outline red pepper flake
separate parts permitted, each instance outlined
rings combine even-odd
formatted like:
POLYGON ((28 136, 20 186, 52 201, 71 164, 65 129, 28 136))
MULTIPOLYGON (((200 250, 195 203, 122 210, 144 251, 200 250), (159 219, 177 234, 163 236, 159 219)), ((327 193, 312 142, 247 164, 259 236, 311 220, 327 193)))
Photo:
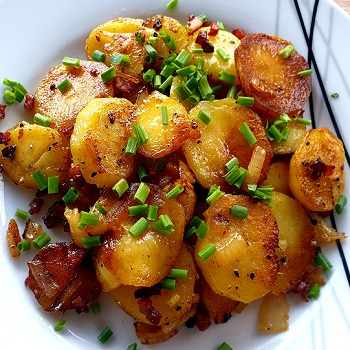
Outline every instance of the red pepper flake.
POLYGON ((216 36, 218 33, 220 28, 219 27, 217 23, 215 22, 210 22, 210 28, 208 34, 210 36, 216 36))
POLYGON ((6 105, 2 104, 0 104, 0 119, 4 119, 5 117, 5 111, 6 105))
POLYGON ((242 29, 234 29, 232 32, 232 34, 236 36, 239 40, 241 40, 246 36, 246 32, 242 29))
POLYGON ((138 303, 139 311, 146 316, 146 319, 150 322, 155 325, 158 325, 160 321, 162 316, 159 312, 154 306, 150 298, 142 298, 138 300, 138 303))
POLYGON ((11 138, 11 133, 8 131, 4 132, 0 132, 0 144, 2 144, 6 145, 10 142, 11 138))
POLYGON ((34 96, 28 93, 27 95, 26 93, 24 104, 24 109, 27 109, 25 110, 31 111, 33 109, 34 103, 34 96))
POLYGON ((202 45, 207 39, 207 32, 204 30, 200 30, 196 39, 195 43, 196 43, 200 45, 202 45))

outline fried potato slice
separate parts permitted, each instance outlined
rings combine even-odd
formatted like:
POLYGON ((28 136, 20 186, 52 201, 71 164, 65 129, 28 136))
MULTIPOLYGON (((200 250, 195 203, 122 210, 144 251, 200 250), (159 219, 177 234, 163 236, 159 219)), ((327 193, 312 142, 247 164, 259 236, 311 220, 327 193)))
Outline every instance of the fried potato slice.
POLYGON ((301 140, 297 148, 290 161, 289 174, 289 185, 294 197, 306 208, 312 211, 328 211, 333 209, 337 203, 344 189, 344 168, 345 156, 343 144, 331 131, 326 128, 309 130, 301 140))
POLYGON ((41 170, 46 177, 53 176, 59 176, 59 182, 67 178, 71 162, 71 154, 68 146, 65 146, 65 141, 62 137, 56 130, 36 124, 31 124, 23 121, 6 131, 10 133, 9 140, 6 144, 0 144, 0 162, 6 175, 14 182, 28 188, 37 189, 38 187, 31 175, 37 170, 41 170))
POLYGON ((270 165, 268 173, 266 178, 262 185, 271 185, 274 189, 275 192, 280 192, 292 197, 291 191, 289 187, 289 180, 288 182, 289 174, 289 163, 282 161, 276 161, 270 165))
POLYGON ((50 118, 52 121, 51 127, 65 134, 70 135, 73 130, 76 117, 82 108, 86 106, 91 99, 114 96, 114 88, 112 83, 106 84, 101 80, 101 73, 105 71, 108 67, 104 63, 80 60, 80 68, 67 67, 61 64, 50 70, 41 82, 35 92, 33 111, 50 118), (62 92, 56 87, 67 78, 72 86, 62 92))
POLYGON ((247 34, 241 41, 241 43, 235 51, 235 61, 238 77, 241 83, 245 95, 255 97, 254 108, 257 112, 273 118, 279 117, 281 114, 286 113, 290 115, 295 114, 301 111, 311 92, 311 80, 310 76, 302 77, 297 76, 299 72, 309 69, 307 62, 297 51, 287 58, 282 58, 279 52, 291 43, 283 39, 265 34, 247 34))
POLYGON ((73 160, 73 165, 79 166, 84 177, 87 182, 96 185, 100 188, 111 187, 122 178, 127 178, 135 172, 137 166, 135 157, 125 154, 125 148, 130 135, 128 127, 129 121, 134 110, 133 104, 124 98, 102 98, 91 100, 78 114, 72 135, 71 134, 70 144, 73 160))
POLYGON ((267 204, 260 201, 256 201, 245 195, 232 195, 226 194, 220 198, 203 213, 209 230, 203 238, 197 240, 194 253, 196 264, 213 291, 218 294, 244 303, 248 303, 265 295, 270 292, 276 280, 279 264, 275 251, 278 243, 278 229, 276 221, 267 204), (217 255, 222 255, 226 250, 233 251, 230 246, 237 246, 237 241, 246 241, 246 248, 237 255, 225 265, 219 266, 217 255), (230 215, 230 209, 234 204, 248 208, 248 219, 242 219, 230 215), (216 246, 217 251, 204 261, 197 255, 210 243, 216 246))

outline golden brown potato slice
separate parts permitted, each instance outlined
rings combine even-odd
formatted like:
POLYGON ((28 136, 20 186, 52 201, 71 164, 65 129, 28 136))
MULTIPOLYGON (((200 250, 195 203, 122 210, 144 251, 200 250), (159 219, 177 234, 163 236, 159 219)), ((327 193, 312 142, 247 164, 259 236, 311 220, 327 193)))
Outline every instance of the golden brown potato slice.
POLYGON ((256 201, 245 195, 224 195, 217 200, 204 214, 209 230, 203 239, 197 239, 194 254, 197 265, 213 291, 218 294, 244 303, 248 303, 263 296, 269 292, 276 281, 279 263, 275 252, 278 242, 278 227, 275 219, 266 203, 256 201), (234 204, 248 208, 248 219, 242 219, 230 215, 230 209, 234 204), (211 243, 218 249, 208 259, 202 260, 197 254, 211 243), (246 248, 237 253, 236 247, 240 248, 242 239, 246 242, 246 248), (225 255, 228 260, 227 264, 221 266, 217 263, 225 255), (229 256, 233 254, 237 255, 233 259, 229 256))
POLYGON ((111 187, 115 184, 122 178, 127 178, 135 172, 137 166, 135 157, 131 155, 125 155, 125 149, 129 136, 129 131, 128 124, 134 110, 133 104, 124 98, 101 98, 91 100, 78 114, 70 142, 71 149, 73 160, 73 164, 79 166, 84 177, 87 182, 96 185, 100 188, 111 187))
POLYGON ((277 294, 285 293, 294 288, 307 273, 309 269, 311 269, 315 254, 315 247, 312 243, 315 236, 314 228, 308 216, 306 211, 298 201, 284 194, 275 192, 273 194, 270 208, 277 221, 279 232, 279 247, 275 250, 281 261, 280 268, 277 278, 276 284, 272 288, 272 293, 277 294))
POLYGON ((34 97, 34 111, 52 119, 51 127, 64 134, 71 135, 76 117, 82 108, 86 106, 91 99, 114 96, 114 88, 112 83, 105 84, 101 78, 101 73, 109 68, 104 63, 81 60, 79 69, 60 65, 50 70, 41 82, 36 90, 34 97), (69 88, 62 92, 56 86, 66 79, 72 84, 69 88))
POLYGON ((289 171, 289 186, 295 198, 299 200, 304 207, 312 211, 328 211, 333 209, 337 203, 344 189, 344 166, 345 156, 342 142, 326 128, 320 128, 308 131, 306 135, 301 140, 296 150, 291 159, 289 171))
POLYGON ((10 141, 5 144, 0 144, 1 157, 0 162, 6 175, 16 183, 28 188, 38 189, 38 187, 31 175, 37 170, 41 170, 46 177, 53 176, 59 176, 60 182, 67 178, 71 162, 70 148, 64 145, 65 141, 62 137, 56 130, 36 124, 32 124, 22 121, 12 128, 6 131, 10 133, 10 141))
POLYGON ((309 69, 306 59, 295 51, 290 57, 284 58, 278 53, 291 43, 283 39, 263 34, 248 34, 242 39, 241 43, 235 51, 235 60, 237 72, 244 91, 245 95, 255 97, 254 108, 257 112, 273 118, 278 117, 285 112, 290 115, 297 114, 302 109, 311 92, 311 80, 310 76, 302 77, 297 76, 299 72, 309 69))
POLYGON ((275 162, 270 165, 266 180, 261 184, 264 185, 269 185, 273 186, 274 190, 274 191, 278 192, 283 193, 289 196, 292 196, 292 194, 289 187, 289 165, 287 162, 281 161, 277 161, 275 162))
POLYGON ((259 145, 266 152, 264 161, 258 183, 260 183, 265 179, 272 156, 271 147, 266 135, 264 127, 258 115, 249 108, 238 106, 233 99, 221 99, 223 100, 206 101, 202 101, 190 111, 189 115, 190 119, 198 123, 201 136, 200 140, 189 140, 185 141, 182 148, 187 161, 197 180, 203 187, 208 188, 212 185, 220 186, 223 191, 232 192, 234 187, 229 185, 223 177, 227 172, 225 164, 235 156, 239 161, 239 166, 247 169, 255 148, 259 145), (247 123, 258 141, 251 148, 238 128, 243 124, 243 121, 247 123), (197 117, 200 111, 206 112, 212 120, 207 125, 197 117))

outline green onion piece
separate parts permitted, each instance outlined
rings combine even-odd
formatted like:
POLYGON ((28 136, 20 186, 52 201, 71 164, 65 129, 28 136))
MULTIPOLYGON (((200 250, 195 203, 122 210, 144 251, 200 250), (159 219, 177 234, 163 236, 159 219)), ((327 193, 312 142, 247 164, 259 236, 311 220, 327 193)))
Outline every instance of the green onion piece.
POLYGON ((309 76, 313 73, 313 70, 309 69, 307 70, 306 70, 298 72, 298 76, 300 77, 304 77, 309 76))
POLYGON ((60 331, 66 326, 67 322, 67 321, 63 319, 59 319, 61 320, 58 320, 54 327, 54 331, 58 332, 60 331))
POLYGON ((103 215, 107 214, 107 211, 98 203, 96 203, 95 206, 96 210, 97 210, 103 215))
POLYGON ((112 64, 123 66, 130 66, 130 56, 126 54, 123 54, 115 52, 110 56, 110 58, 109 62, 112 64))
POLYGON ((19 243, 18 241, 17 248, 18 252, 21 253, 25 251, 26 251, 30 250, 31 246, 31 243, 28 241, 20 241, 19 243))
POLYGON ((162 125, 168 125, 168 113, 167 106, 161 106, 162 120, 162 125))
POLYGON ((302 118, 296 118, 296 123, 309 126, 313 123, 311 122, 313 121, 309 120, 302 118))
POLYGON ((338 98, 339 97, 339 93, 332 93, 331 96, 333 98, 338 98))
POLYGON ((200 96, 197 94, 193 94, 189 96, 189 100, 191 104, 196 105, 200 102, 200 96))
POLYGON ((161 214, 159 217, 160 220, 165 228, 174 228, 174 225, 170 218, 168 214, 161 214))
POLYGON ((153 85, 155 89, 159 89, 162 83, 162 79, 160 75, 156 75, 154 78, 153 85))
POLYGON ((146 214, 148 213, 149 208, 148 204, 139 204, 141 205, 136 205, 128 207, 129 214, 130 216, 134 216, 146 214))
POLYGON ((209 197, 206 198, 206 202, 210 205, 214 204, 224 193, 221 191, 219 190, 221 189, 216 189, 214 192, 207 196, 209 197))
POLYGON ((184 100, 188 98, 192 93, 192 92, 188 87, 184 81, 182 81, 178 87, 176 87, 175 91, 179 96, 181 100, 184 100))
POLYGON ((164 158, 160 158, 157 163, 155 169, 155 170, 160 172, 164 170, 166 166, 169 161, 168 159, 164 158))
POLYGON ((138 176, 140 181, 141 181, 148 176, 147 171, 145 167, 143 165, 139 164, 138 167, 138 176))
POLYGON ((233 186, 234 185, 239 188, 243 185, 242 184, 244 181, 248 173, 249 172, 245 169, 241 167, 240 168, 240 176, 233 182, 233 186))
POLYGON ((316 253, 315 259, 315 263, 318 265, 322 266, 324 272, 325 272, 331 269, 333 266, 328 259, 324 252, 320 251, 316 253))
POLYGON ((149 44, 153 45, 157 43, 158 39, 158 37, 152 36, 151 35, 148 39, 148 44, 149 44))
POLYGON ((125 154, 130 155, 135 155, 137 150, 138 144, 137 138, 135 137, 129 137, 127 143, 125 150, 125 154))
POLYGON ((196 67, 198 71, 203 70, 205 62, 204 58, 200 57, 198 59, 197 57, 196 63, 196 67))
POLYGON ((201 220, 200 223, 197 228, 196 233, 197 236, 202 239, 206 234, 209 230, 209 226, 206 224, 204 220, 201 220))
POLYGON ((104 343, 113 335, 113 331, 107 326, 98 336, 98 340, 102 343, 104 343))
POLYGON ((254 98, 252 97, 242 96, 238 96, 237 101, 238 105, 244 107, 252 107, 254 104, 254 98))
POLYGON ((48 179, 48 194, 54 194, 59 193, 59 176, 49 176, 48 179))
POLYGON ((269 130, 269 132, 273 137, 273 139, 278 140, 276 141, 281 142, 283 140, 283 136, 282 134, 275 125, 271 125, 268 130, 269 130))
POLYGON ((186 241, 186 240, 196 232, 197 228, 195 227, 191 227, 185 234, 183 239, 186 241))
POLYGON ((144 37, 142 33, 138 32, 136 32, 135 35, 135 39, 142 47, 144 43, 144 37))
POLYGON ((143 80, 148 83, 152 82, 154 78, 156 75, 156 71, 153 69, 148 69, 143 75, 143 80))
POLYGON ((98 214, 92 213, 87 212, 82 210, 80 213, 80 215, 78 223, 78 228, 81 229, 82 229, 87 225, 97 226, 98 222, 99 222, 99 218, 98 214))
POLYGON ((239 164, 239 162, 237 158, 235 157, 232 158, 232 159, 225 164, 226 170, 229 171, 239 164))
POLYGON ((187 51, 184 48, 177 56, 174 61, 174 63, 178 65, 178 66, 182 68, 186 66, 187 64, 191 59, 191 54, 187 51))
POLYGON ((43 126, 48 127, 51 125, 51 119, 38 113, 35 113, 34 116, 34 122, 43 126))
POLYGON ((118 195, 119 197, 119 198, 128 190, 129 186, 127 181, 123 178, 122 178, 112 187, 112 191, 118 195))
POLYGON ((207 198, 212 195, 215 191, 220 190, 220 186, 215 185, 211 185, 211 186, 208 192, 207 197, 207 198))
POLYGON ((92 60, 98 62, 103 62, 105 61, 107 56, 106 55, 105 53, 100 51, 101 50, 95 50, 92 55, 92 60))
POLYGON ((198 216, 194 216, 190 222, 188 226, 190 228, 194 227, 197 228, 198 228, 202 221, 198 216))
POLYGON ((164 77, 165 78, 167 78, 173 74, 177 68, 169 64, 167 65, 165 65, 162 69, 160 73, 160 75, 164 77))
POLYGON ((192 53, 195 54, 203 54, 204 52, 205 51, 201 48, 196 48, 192 50, 192 53))
MULTIPOLYGON (((199 82, 197 78, 193 75, 187 79, 186 84, 187 88, 190 90, 190 94, 192 94, 199 86, 199 82)), ((214 91, 213 89, 212 92, 214 91)))
POLYGON ((29 214, 29 212, 21 209, 17 208, 15 214, 16 217, 26 220, 29 214))
POLYGON ((174 233, 174 227, 165 227, 162 222, 163 221, 159 220, 155 222, 152 227, 159 232, 165 236, 169 236, 173 231, 174 233))
POLYGON ((229 98, 233 98, 233 100, 236 96, 237 92, 237 86, 235 85, 231 85, 227 93, 226 97, 229 98))
POLYGON ((208 259, 209 257, 215 253, 217 249, 216 248, 214 244, 210 243, 207 246, 197 253, 200 258, 204 261, 208 259))
POLYGON ((225 30, 224 24, 220 21, 218 21, 216 22, 219 27, 220 30, 225 30))
POLYGON ((151 64, 155 63, 156 59, 156 57, 155 57, 150 54, 146 54, 144 57, 144 60, 146 64, 151 64))
POLYGON ((149 138, 146 131, 142 125, 141 124, 137 124, 137 125, 132 124, 132 128, 134 132, 137 139, 138 145, 141 145, 147 143, 149 140, 149 138))
POLYGON ((158 206, 154 205, 150 205, 149 208, 147 218, 147 220, 153 221, 156 220, 158 211, 158 206))
POLYGON ((142 234, 149 226, 149 224, 146 218, 142 217, 130 227, 128 231, 131 236, 135 238, 136 238, 142 234))
POLYGON ((186 279, 188 276, 188 271, 187 269, 183 269, 173 268, 170 272, 170 278, 179 279, 186 279))
POLYGON ((204 111, 200 110, 197 117, 203 122, 207 125, 209 124, 211 120, 210 116, 206 113, 204 111))
POLYGON ((116 72, 114 67, 113 66, 109 68, 101 73, 101 78, 104 83, 106 83, 116 77, 116 72))
POLYGON ((246 122, 244 122, 240 125, 239 130, 245 139, 248 143, 251 148, 257 141, 256 137, 255 136, 251 130, 246 122))
POLYGON ((221 59, 225 62, 228 62, 230 58, 230 56, 221 48, 220 48, 216 50, 216 52, 221 59))
POLYGON ((337 214, 341 214, 343 210, 347 203, 347 197, 343 195, 342 194, 338 201, 335 207, 336 212, 337 214))
POLYGON ((167 4, 167 9, 170 10, 174 9, 178 4, 178 0, 172 0, 168 3, 167 4))
POLYGON ((228 84, 232 85, 235 80, 235 75, 225 70, 222 70, 219 72, 218 79, 228 84))
POLYGON ((135 343, 130 344, 127 348, 127 350, 137 350, 137 344, 135 343))
POLYGON ((147 199, 148 196, 150 192, 150 189, 146 183, 142 182, 141 182, 134 196, 134 199, 138 201, 143 204, 144 204, 147 199))
POLYGON ((248 217, 248 208, 242 206, 234 205, 230 208, 230 215, 236 217, 243 219, 247 219, 248 217))
POLYGON ((68 79, 64 79, 62 82, 57 85, 57 87, 61 92, 62 93, 68 89, 72 85, 69 81, 68 79))
POLYGON ((188 65, 188 66, 181 68, 177 69, 176 72, 179 76, 184 77, 188 76, 193 73, 197 70, 196 66, 192 65, 188 65))
POLYGON ((175 290, 176 288, 176 280, 172 278, 168 278, 166 277, 161 280, 161 288, 167 289, 170 290, 175 290))
POLYGON ((41 170, 39 169, 32 173, 32 177, 39 189, 41 191, 47 188, 48 184, 48 182, 45 176, 41 170))
POLYGON ((75 68, 79 68, 80 66, 80 59, 68 57, 66 57, 62 60, 62 64, 65 66, 73 67, 75 68))
POLYGON ((37 237, 32 241, 32 246, 33 244, 34 248, 38 249, 38 250, 42 248, 46 245, 51 241, 51 238, 47 233, 43 232, 42 234, 37 237))
POLYGON ((219 350, 233 350, 233 348, 229 346, 226 342, 224 342, 216 349, 219 350))
POLYGON ((320 294, 320 288, 319 284, 315 283, 316 284, 313 284, 310 290, 307 295, 308 298, 311 299, 318 299, 320 294))
POLYGON ((207 77, 208 76, 204 75, 200 78, 198 88, 201 95, 203 99, 207 99, 212 93, 212 90, 208 82, 207 77))
POLYGON ((248 184, 247 187, 251 197, 255 199, 270 201, 272 197, 272 193, 274 189, 274 187, 270 185, 262 186, 259 187, 255 184, 248 184))
POLYGON ((202 19, 202 20, 204 23, 208 21, 206 14, 203 13, 203 14, 198 15, 197 17, 201 19, 202 19))
POLYGON ((158 56, 158 52, 157 51, 153 46, 152 44, 147 44, 144 46, 146 50, 151 57, 156 58, 158 56))
POLYGON ((70 187, 66 193, 62 198, 66 205, 70 205, 79 197, 80 193, 75 187, 70 187))
POLYGON ((96 315, 100 314, 101 309, 100 304, 98 301, 92 301, 89 306, 90 311, 95 315, 96 315))
POLYGON ((285 113, 281 115, 280 114, 280 118, 283 122, 287 124, 291 123, 292 120, 291 119, 288 115, 288 114, 285 113))
POLYGON ((224 175, 225 180, 231 185, 233 185, 235 181, 236 181, 240 178, 241 174, 241 168, 237 165, 233 167, 224 175))
POLYGON ((281 57, 285 59, 286 58, 290 57, 295 51, 295 49, 293 45, 287 45, 284 49, 280 50, 279 54, 281 57))
POLYGON ((5 103, 9 105, 10 105, 14 104, 16 100, 16 96, 15 93, 9 90, 5 90, 3 94, 3 98, 5 103))
POLYGON ((176 43, 174 37, 166 32, 165 30, 160 30, 162 31, 159 31, 158 35, 164 40, 171 51, 175 51, 176 49, 176 43))
POLYGON ((180 184, 177 184, 175 187, 168 192, 167 191, 166 197, 171 200, 172 199, 173 199, 184 191, 184 186, 180 184))
POLYGON ((94 235, 96 236, 84 237, 83 236, 82 241, 83 247, 87 249, 93 247, 101 246, 101 242, 100 235, 94 235))
POLYGON ((287 141, 288 137, 290 133, 290 129, 289 128, 285 128, 282 132, 281 135, 282 133, 282 141, 285 141, 283 142, 287 141))

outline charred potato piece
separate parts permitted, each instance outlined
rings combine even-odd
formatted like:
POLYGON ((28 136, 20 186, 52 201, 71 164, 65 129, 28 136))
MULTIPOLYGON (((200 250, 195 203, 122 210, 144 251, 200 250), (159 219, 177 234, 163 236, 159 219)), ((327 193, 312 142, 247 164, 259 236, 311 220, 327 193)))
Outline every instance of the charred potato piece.
POLYGON ((37 189, 38 187, 31 175, 37 170, 41 170, 46 177, 53 176, 59 176, 59 180, 62 181, 67 178, 71 161, 71 157, 69 147, 65 146, 65 141, 62 137, 56 130, 35 124, 30 124, 23 121, 4 133, 9 133, 9 141, 4 144, 0 144, 1 155, 0 162, 6 175, 17 184, 19 184, 27 188, 37 189))
POLYGON ((190 119, 198 123, 201 136, 200 140, 188 140, 184 142, 182 149, 186 158, 188 165, 195 175, 196 179, 203 187, 208 188, 212 185, 220 186, 223 191, 231 193, 234 187, 229 185, 223 177, 226 173, 225 164, 234 157, 237 157, 240 166, 247 169, 255 148, 259 145, 266 152, 264 161, 258 183, 260 183, 265 179, 269 166, 272 155, 271 147, 266 135, 264 127, 258 115, 248 108, 238 106, 232 98, 212 101, 202 101, 190 111, 189 115, 190 119), (242 125, 243 121, 247 123, 257 140, 253 147, 250 147, 238 128, 242 125), (211 119, 210 123, 206 124, 197 117, 200 111, 207 113, 211 119))
POLYGON ((297 76, 299 72, 309 69, 306 59, 295 51, 292 55, 287 58, 282 58, 279 52, 291 43, 283 39, 263 34, 247 34, 241 41, 241 43, 235 51, 235 60, 238 77, 241 83, 244 94, 255 98, 254 109, 259 113, 274 118, 278 117, 284 113, 291 115, 296 114, 301 111, 311 92, 311 80, 310 76, 302 77, 297 76))
POLYGON ((108 67, 104 63, 80 60, 80 68, 67 67, 62 65, 57 66, 48 72, 35 91, 34 100, 34 112, 49 117, 52 121, 51 127, 64 134, 70 135, 72 131, 77 115, 88 103, 91 99, 114 96, 114 89, 113 84, 105 84, 101 78, 101 73, 105 71, 108 67), (56 86, 66 79, 73 85, 69 87, 62 93, 56 86))
POLYGON ((111 187, 122 178, 127 178, 135 172, 137 165, 133 156, 125 154, 125 149, 129 136, 128 124, 134 110, 132 103, 125 99, 121 98, 103 98, 92 100, 79 112, 70 141, 70 145, 73 159, 73 165, 79 166, 84 177, 87 182, 96 185, 100 188, 107 187, 111 187))
POLYGON ((248 303, 265 295, 270 292, 276 280, 279 264, 275 251, 278 243, 278 227, 275 219, 266 203, 256 201, 245 195, 226 195, 221 197, 203 213, 209 230, 203 238, 197 240, 194 253, 196 263, 202 274, 214 292, 237 301, 248 303), (248 208, 248 219, 242 219, 230 215, 230 209, 234 204, 248 208), (216 248, 216 252, 204 261, 198 255, 211 242, 216 248))
POLYGON ((325 212, 333 209, 337 203, 344 189, 344 166, 345 156, 343 143, 326 128, 320 128, 308 131, 306 135, 301 140, 296 150, 291 159, 289 171, 289 185, 294 197, 306 208, 312 211, 318 211, 325 212))

